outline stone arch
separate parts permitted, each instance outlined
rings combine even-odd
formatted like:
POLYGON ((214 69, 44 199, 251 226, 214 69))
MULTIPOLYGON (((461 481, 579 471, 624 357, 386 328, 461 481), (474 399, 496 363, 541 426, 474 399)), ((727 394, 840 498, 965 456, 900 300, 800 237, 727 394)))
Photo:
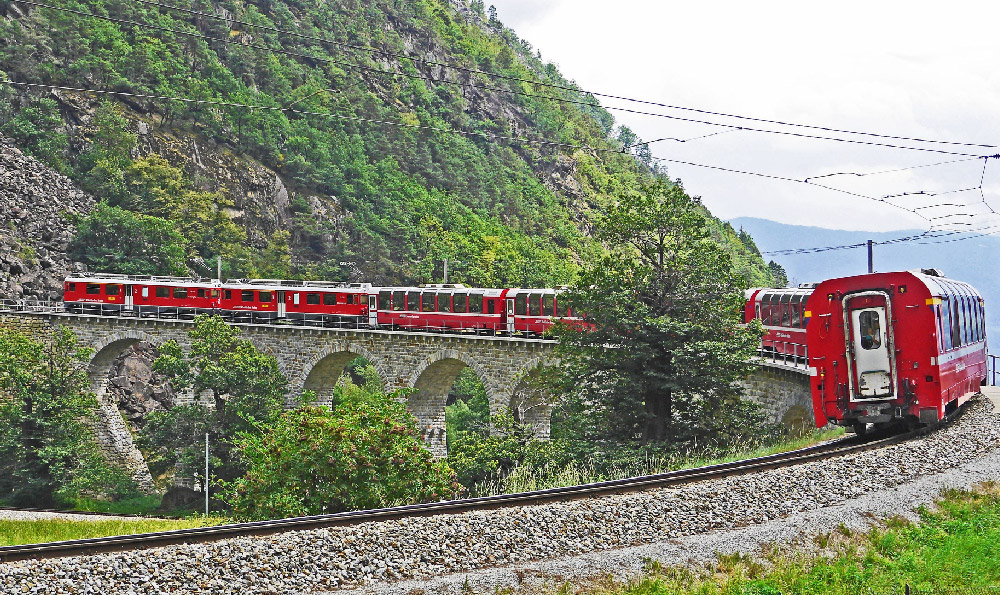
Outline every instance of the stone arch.
MULTIPOLYGON (((547 362, 540 356, 535 356, 525 363, 521 370, 514 378, 509 396, 504 402, 498 402, 497 407, 508 406, 516 419, 530 427, 535 438, 544 440, 549 438, 550 432, 551 403, 547 395, 542 392, 536 385, 542 366, 547 362)), ((495 407, 491 400, 491 411, 495 407)))
POLYGON ((107 386, 107 376, 114 361, 128 348, 141 342, 157 343, 153 337, 142 331, 129 330, 127 331, 114 333, 102 338, 94 348, 94 354, 91 360, 88 373, 90 378, 93 390, 97 396, 99 401, 103 399, 107 386))
POLYGON ((430 355, 411 374, 406 386, 416 390, 408 399, 408 407, 417 419, 419 429, 431 452, 437 456, 445 456, 447 452, 445 409, 449 392, 459 373, 466 367, 472 368, 483 383, 488 398, 492 402, 497 391, 496 383, 490 374, 479 362, 456 350, 446 349, 430 355))
POLYGON ((358 357, 364 357, 375 367, 385 387, 387 375, 381 359, 377 357, 369 350, 359 345, 353 343, 331 345, 323 349, 304 366, 301 378, 301 391, 310 390, 315 391, 317 396, 316 403, 327 406, 331 403, 334 387, 349 363, 358 357))
POLYGON ((148 466, 142 454, 135 445, 131 432, 116 403, 106 398, 109 371, 112 364, 126 349, 140 342, 155 342, 154 337, 140 331, 130 330, 111 334, 102 338, 95 347, 95 351, 90 363, 89 372, 92 389, 97 397, 98 411, 98 419, 93 420, 92 426, 99 441, 104 447, 104 451, 111 460, 122 465, 131 472, 133 478, 144 491, 151 492, 154 486, 148 466))

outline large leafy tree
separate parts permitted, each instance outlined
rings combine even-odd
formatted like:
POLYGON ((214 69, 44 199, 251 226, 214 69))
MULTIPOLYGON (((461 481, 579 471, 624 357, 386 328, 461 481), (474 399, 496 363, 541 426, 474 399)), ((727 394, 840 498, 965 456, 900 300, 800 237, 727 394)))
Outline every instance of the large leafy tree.
POLYGON ((129 482, 127 472, 110 466, 103 458, 85 419, 93 417, 97 406, 87 373, 90 351, 81 347, 72 332, 62 328, 46 341, 38 341, 10 328, 0 328, 0 500, 22 505, 45 506, 69 503, 80 491, 96 492, 105 490, 111 481, 119 481, 120 487, 129 482))
POLYGON ((345 375, 335 390, 333 409, 303 407, 287 412, 266 432, 242 432, 236 440, 242 458, 248 462, 247 474, 226 486, 224 497, 238 515, 256 519, 308 515, 438 500, 453 496, 459 489, 453 472, 444 461, 435 460, 419 436, 415 420, 398 393, 385 394, 374 370, 362 370, 364 385, 354 385, 345 375))
POLYGON ((192 389, 196 395, 211 394, 212 408, 198 403, 151 414, 147 420, 142 443, 152 457, 151 469, 160 473, 178 462, 192 471, 204 467, 203 439, 206 432, 211 434, 214 475, 226 480, 239 476, 244 472, 243 461, 233 456, 233 441, 238 434, 257 433, 273 425, 284 411, 287 380, 280 371, 275 358, 259 350, 248 340, 241 337, 238 328, 228 325, 218 316, 201 315, 195 319, 194 328, 190 331, 191 349, 187 354, 176 341, 169 341, 160 346, 160 355, 154 363, 154 370, 168 378, 179 390, 192 389))
POLYGON ((186 259, 188 250, 188 242, 175 228, 172 222, 156 217, 137 214, 108 204, 102 200, 95 209, 77 224, 77 232, 69 247, 69 254, 72 259, 87 264, 92 271, 139 275, 187 275, 186 259))
POLYGON ((703 207, 677 184, 662 181, 622 195, 599 221, 598 231, 609 253, 583 270, 567 301, 578 311, 586 312, 586 324, 558 327, 566 388, 575 398, 576 406, 586 411, 591 422, 591 433, 600 437, 650 442, 704 440, 724 443, 732 439, 736 421, 752 416, 752 407, 739 399, 739 381, 745 376, 760 330, 740 325, 741 282, 734 274, 730 257, 710 236, 703 207))

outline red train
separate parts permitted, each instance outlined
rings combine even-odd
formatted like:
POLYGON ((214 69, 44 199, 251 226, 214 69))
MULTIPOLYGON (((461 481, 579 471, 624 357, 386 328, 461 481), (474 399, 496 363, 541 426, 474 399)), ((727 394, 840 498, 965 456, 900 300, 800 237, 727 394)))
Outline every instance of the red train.
POLYGON ((69 312, 188 318, 203 313, 215 313, 235 322, 260 322, 283 321, 295 324, 393 329, 418 329, 514 335, 540 336, 558 320, 580 320, 568 309, 559 305, 557 289, 481 289, 455 284, 414 287, 374 287, 369 284, 343 284, 307 281, 269 280, 243 280, 226 282, 170 277, 157 277, 93 274, 88 276, 66 278, 64 285, 64 306, 69 312))
POLYGON ((984 304, 981 295, 969 284, 944 278, 937 270, 929 269, 923 271, 878 273, 829 280, 819 284, 808 301, 810 323, 806 330, 816 426, 825 426, 828 422, 853 427, 861 433, 869 422, 878 425, 898 421, 929 423, 938 421, 978 391, 986 376, 986 346, 984 304))
POLYGON ((807 302, 816 284, 803 284, 796 288, 775 289, 771 288, 752 288, 746 291, 746 301, 744 315, 747 324, 755 318, 761 320, 765 333, 762 339, 761 351, 765 355, 777 356, 795 361, 805 361, 807 352, 806 327, 808 320, 807 302))

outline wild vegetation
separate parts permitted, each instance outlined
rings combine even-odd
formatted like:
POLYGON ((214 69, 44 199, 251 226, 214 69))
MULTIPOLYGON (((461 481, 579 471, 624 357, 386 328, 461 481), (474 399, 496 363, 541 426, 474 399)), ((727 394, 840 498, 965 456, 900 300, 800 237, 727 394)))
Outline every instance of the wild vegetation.
MULTIPOLYGON (((204 275, 199 263, 221 256, 228 276, 284 274, 344 279, 348 273, 338 262, 356 261, 366 280, 381 282, 426 282, 439 278, 441 262, 448 258, 451 280, 486 286, 543 286, 570 282, 578 266, 600 254, 589 234, 592 214, 606 207, 614 196, 664 174, 633 131, 615 126, 612 116, 477 2, 460 10, 445 0, 307 3, 273 0, 264 3, 184 0, 173 10, 150 3, 52 0, 53 9, 4 2, 0 7, 0 78, 16 82, 86 88, 156 97, 87 94, 0 84, 0 131, 111 205, 169 221, 187 241, 188 267, 204 275), (292 193, 289 218, 278 223, 289 235, 269 247, 273 229, 264 230, 246 197, 213 181, 190 154, 166 149, 179 141, 233 156, 233 168, 259 164, 279 174, 292 193), (286 267, 260 265, 269 249, 286 267), (455 67, 433 66, 406 56, 416 55, 455 67)), ((733 256, 747 282, 769 279, 769 271, 738 234, 703 211, 715 240, 733 256)), ((92 267, 125 270, 128 266, 81 251, 79 256, 92 267)), ((216 177, 239 177, 232 172, 216 172, 216 177)), ((161 235, 172 250, 178 243, 161 235)))
POLYGON ((46 340, 37 340, 12 329, 0 327, 0 503, 37 507, 68 506, 85 494, 99 493, 114 498, 135 494, 138 488, 126 471, 110 463, 103 457, 92 430, 84 421, 95 417, 96 404, 87 373, 88 352, 79 346, 76 338, 69 330, 60 330, 46 340))

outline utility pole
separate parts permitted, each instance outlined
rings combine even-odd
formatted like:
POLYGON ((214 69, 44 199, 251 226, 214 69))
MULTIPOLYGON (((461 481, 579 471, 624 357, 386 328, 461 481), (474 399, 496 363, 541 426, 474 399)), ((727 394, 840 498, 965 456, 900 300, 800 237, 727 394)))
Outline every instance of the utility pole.
POLYGON ((868 272, 869 274, 873 273, 873 240, 868 240, 867 243, 868 265, 868 272))
POLYGON ((443 272, 443 284, 447 284, 448 282, 448 259, 446 258, 444 259, 443 272))
POLYGON ((209 434, 205 433, 205 470, 204 481, 205 503, 205 517, 207 518, 209 511, 209 434))
POLYGON ((221 280, 221 268, 222 270, 221 256, 217 256, 217 278, 220 282, 221 280))

